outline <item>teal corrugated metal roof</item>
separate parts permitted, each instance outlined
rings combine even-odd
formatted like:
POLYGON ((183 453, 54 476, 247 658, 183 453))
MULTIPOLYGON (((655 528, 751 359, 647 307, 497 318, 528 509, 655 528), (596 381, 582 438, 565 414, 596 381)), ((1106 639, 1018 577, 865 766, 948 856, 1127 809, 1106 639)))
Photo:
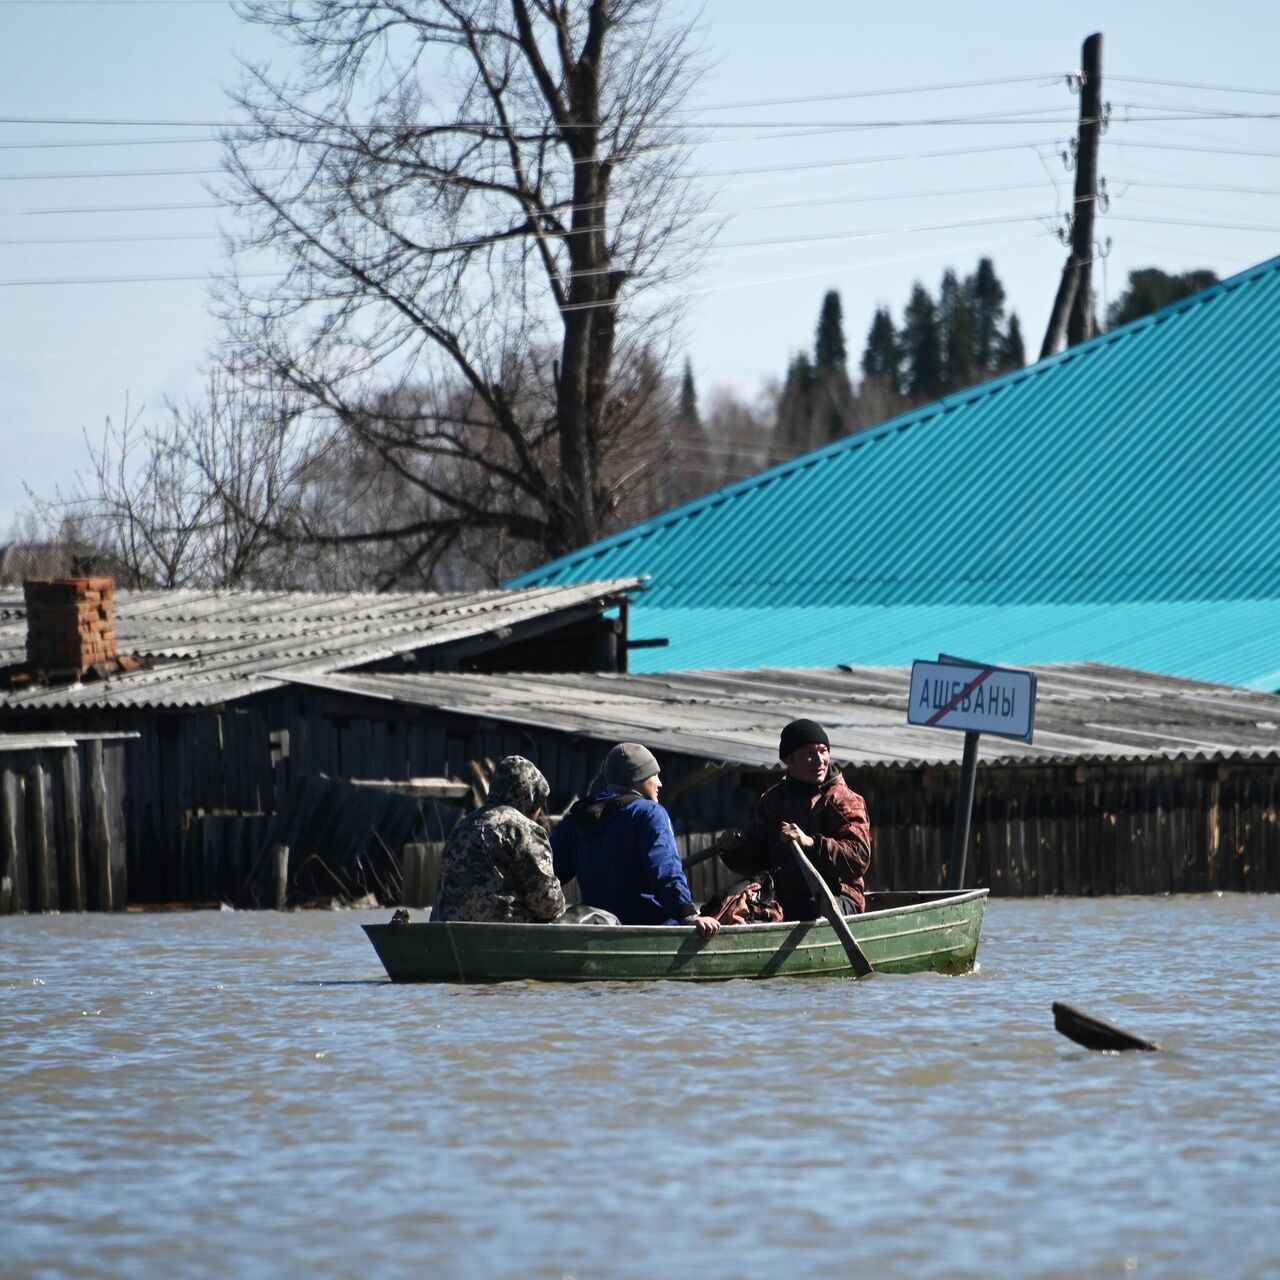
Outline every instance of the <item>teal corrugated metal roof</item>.
MULTIPOLYGON (((1002 634, 1036 646, 1037 616, 1082 644, 1105 640, 1120 625, 1144 628, 1137 612, 1108 613, 1096 606, 1276 600, 1280 588, 1280 257, 1141 320, 1012 374, 933 403, 647 521, 525 575, 510 585, 648 575, 652 587, 637 605, 633 633, 659 611, 680 611, 671 650, 648 651, 645 661, 679 667, 723 665, 715 644, 750 646, 753 662, 796 663, 798 656, 736 634, 701 635, 695 619, 699 610, 750 610, 750 632, 789 645, 815 624, 812 610, 856 610, 855 638, 877 650, 815 653, 814 661, 903 662, 910 656, 880 649, 918 608, 968 608, 974 651, 991 661, 1003 655, 1002 634), (1059 616, 1008 606, 1082 606, 1059 616)), ((1217 671, 1191 670, 1197 639, 1154 623, 1150 668, 1209 679, 1230 679, 1217 671)), ((1015 654, 1019 661, 1098 660, 1139 666, 1115 652, 1042 652, 1015 654)), ((1256 655, 1242 684, 1280 668, 1280 644, 1256 655)))
POLYGON ((1010 666, 1106 660, 1109 664, 1268 691, 1280 691, 1280 600, 1157 602, 1110 604, 855 606, 678 609, 648 608, 643 599, 632 606, 630 628, 633 638, 667 638, 668 647, 633 650, 629 669, 638 673, 680 670, 757 668, 770 665, 781 652, 794 667, 828 667, 841 664, 899 666, 944 652, 1010 666))

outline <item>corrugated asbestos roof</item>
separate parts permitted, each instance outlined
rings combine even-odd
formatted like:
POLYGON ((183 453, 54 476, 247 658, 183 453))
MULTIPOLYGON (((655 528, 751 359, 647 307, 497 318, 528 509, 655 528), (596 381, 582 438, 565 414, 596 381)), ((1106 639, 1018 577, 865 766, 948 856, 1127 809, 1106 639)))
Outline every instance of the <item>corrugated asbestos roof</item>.
MULTIPOLYGON (((222 703, 276 687, 289 674, 324 674, 484 635, 502 639, 511 628, 543 617, 618 601, 638 584, 633 579, 513 590, 495 589, 445 595, 222 591, 118 591, 114 611, 119 650, 161 658, 157 665, 101 681, 36 688, 0 697, 0 708, 7 710, 98 707, 180 707, 222 703)), ((26 618, 22 595, 0 595, 0 667, 25 662, 26 618)))
MULTIPOLYGON (((1074 628, 1107 606, 1280 600, 1280 257, 1141 320, 1012 374, 938 401, 674 510, 524 575, 511 586, 643 573, 651 586, 633 614, 633 635, 663 634, 659 610, 774 610, 779 645, 752 653, 750 661, 795 664, 787 645, 804 624, 788 617, 791 610, 858 609, 862 625, 855 649, 840 635, 815 660, 909 662, 901 609, 967 609, 978 657, 997 660, 1009 609, 1057 605, 1060 621, 1074 628)), ((1182 674, 1203 673, 1197 618, 1212 611, 1191 611, 1148 628, 1160 632, 1149 666, 1182 674)), ((686 648, 697 624, 670 627, 672 648, 640 655, 637 661, 675 667, 705 664, 705 651, 686 648)), ((1121 659, 1106 645, 1107 622, 1076 651, 1055 657, 1121 659)), ((1247 666, 1246 684, 1280 668, 1279 644, 1247 666)), ((1109 628, 1117 644, 1128 638, 1130 619, 1109 628)), ((946 635, 934 635, 925 651, 953 647, 946 635)))
MULTIPOLYGON (((638 739, 654 750, 744 766, 776 767, 780 730, 793 717, 814 718, 828 730, 836 759, 857 766, 913 767, 959 762, 964 734, 906 724, 910 669, 858 667, 841 670, 694 671, 652 675, 405 675, 342 673, 299 681, 324 690, 587 737, 604 744, 638 739)), ((1092 664, 1036 667, 1038 690, 1034 745, 985 735, 980 741, 980 759, 989 763, 1085 761, 1096 760, 1280 758, 1280 697, 1092 664)))

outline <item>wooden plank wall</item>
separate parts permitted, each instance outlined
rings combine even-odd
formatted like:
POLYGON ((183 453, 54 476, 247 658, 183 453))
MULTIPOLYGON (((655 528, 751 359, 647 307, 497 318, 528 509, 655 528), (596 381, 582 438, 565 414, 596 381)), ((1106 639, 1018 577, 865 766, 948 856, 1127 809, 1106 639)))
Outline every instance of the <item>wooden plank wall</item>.
MULTIPOLYGON (((28 767, 7 764, 0 787, 0 851, 22 849, 8 876, 8 909, 47 909, 76 901, 121 905, 126 885, 132 902, 240 901, 249 849, 258 858, 267 829, 293 789, 311 778, 450 776, 469 780, 468 764, 517 752, 536 762, 552 783, 552 811, 561 811, 585 790, 600 764, 606 744, 555 731, 525 729, 405 708, 377 709, 309 692, 287 691, 229 708, 122 719, 85 728, 135 729, 139 739, 103 750, 96 791, 84 750, 76 771, 81 798, 78 832, 64 798, 71 776, 59 760, 33 781, 28 767), (102 871, 90 854, 105 842, 128 862, 102 871), (270 734, 288 731, 288 755, 273 764, 270 734)), ((1274 765, 1170 761, 979 769, 966 881, 1001 896, 1280 890, 1280 772, 1274 765)), ((958 768, 886 769, 854 770, 849 781, 869 801, 875 844, 868 888, 941 887, 946 883, 958 768)), ((679 837, 701 836, 744 823, 768 774, 731 769, 707 777, 701 759, 662 756, 666 799, 679 837)), ((418 834, 426 843, 442 841, 452 817, 418 834)), ((390 830, 382 838, 399 855, 390 830)), ((720 874, 714 861, 704 875, 720 874)))
POLYGON ((0 753, 0 914, 55 911, 120 910, 126 906, 128 889, 123 804, 125 743, 90 740, 73 747, 0 753))
MULTIPOLYGON (((989 887, 994 896, 1151 894, 1217 891, 1280 892, 1280 769, 1270 763, 1175 762, 979 769, 965 884, 989 887)), ((942 887, 947 879, 958 770, 891 771, 862 771, 849 780, 865 796, 872 816, 874 849, 869 888, 942 887)))

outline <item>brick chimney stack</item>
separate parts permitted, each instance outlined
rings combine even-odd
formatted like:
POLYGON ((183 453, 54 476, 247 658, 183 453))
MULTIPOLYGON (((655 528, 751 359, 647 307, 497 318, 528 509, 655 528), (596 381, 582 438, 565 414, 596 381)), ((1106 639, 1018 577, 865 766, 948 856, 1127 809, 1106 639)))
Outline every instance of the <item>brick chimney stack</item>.
POLYGON ((80 677, 90 668, 100 663, 116 661, 119 657, 113 617, 114 581, 108 577, 82 577, 62 579, 26 579, 23 585, 28 619, 27 658, 30 667, 52 674, 80 677))

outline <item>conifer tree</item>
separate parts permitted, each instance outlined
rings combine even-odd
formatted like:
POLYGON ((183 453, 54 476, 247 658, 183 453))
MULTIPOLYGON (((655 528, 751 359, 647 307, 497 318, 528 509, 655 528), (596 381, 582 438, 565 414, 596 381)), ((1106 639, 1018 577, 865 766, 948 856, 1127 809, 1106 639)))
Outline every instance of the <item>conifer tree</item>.
POLYGON ((1011 312, 1007 329, 998 345, 998 368, 1002 372, 1023 368, 1026 362, 1024 345, 1017 314, 1011 312))
POLYGON ((819 373, 835 370, 845 371, 847 359, 846 347, 843 329, 841 300, 838 292, 831 290, 824 296, 816 332, 814 364, 819 373))
POLYGON ((885 390, 895 393, 900 392, 902 381, 902 353, 890 310, 886 307, 875 310, 861 362, 861 367, 864 378, 876 382, 885 390))
POLYGON ((1211 270, 1194 270, 1178 274, 1169 274, 1157 268, 1149 268, 1130 271, 1125 292, 1108 308, 1108 326, 1114 328, 1164 307, 1202 290, 1217 282, 1218 278, 1211 270))
POLYGON ((838 292, 831 290, 823 298, 815 338, 814 364, 813 421, 817 444, 823 438, 828 441, 837 439, 851 430, 854 422, 853 406, 854 395, 847 371, 847 350, 843 329, 841 300, 838 292))
POLYGON ((954 270, 948 269, 944 273, 940 288, 938 311, 943 353, 943 367, 942 386, 945 391, 956 391, 974 382, 972 305, 968 290, 961 284, 954 270))
POLYGON ((702 431, 702 424, 697 402, 697 396, 690 361, 686 359, 681 386, 678 421, 683 430, 702 431))
POLYGON ((983 257, 979 262, 976 272, 966 280, 966 290, 970 298, 973 364, 976 370, 995 371, 1001 364, 1002 323, 1004 319, 1005 291, 995 272, 991 258, 983 257))
POLYGON ((943 392, 943 355, 941 327, 937 308, 930 294, 921 283, 916 282, 905 310, 900 342, 903 358, 903 378, 905 391, 911 396, 925 400, 937 398, 943 392))
POLYGON ((811 447, 814 443, 814 395, 816 383, 816 371, 807 353, 799 352, 792 358, 778 402, 776 426, 776 435, 787 446, 797 451, 811 447))

